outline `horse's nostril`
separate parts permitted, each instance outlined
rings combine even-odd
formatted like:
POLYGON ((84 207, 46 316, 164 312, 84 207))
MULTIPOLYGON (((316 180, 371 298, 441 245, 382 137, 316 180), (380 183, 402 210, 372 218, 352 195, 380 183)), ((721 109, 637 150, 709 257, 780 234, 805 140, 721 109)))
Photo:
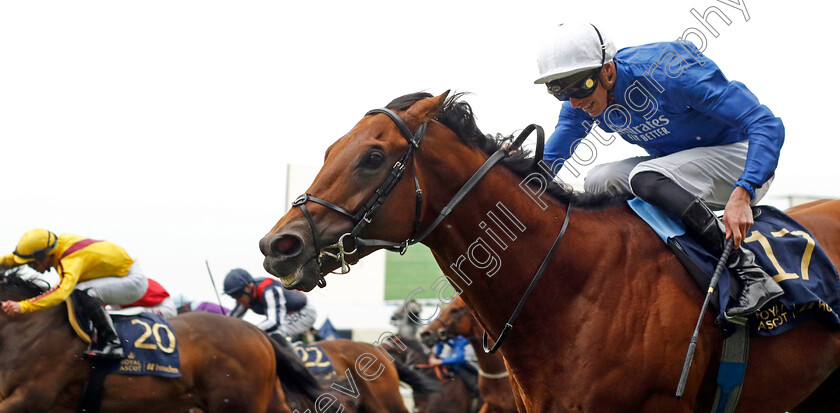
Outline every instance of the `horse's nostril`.
POLYGON ((271 244, 271 251, 276 254, 289 256, 290 255, 295 255, 299 253, 302 247, 302 241, 297 236, 291 235, 284 235, 275 239, 271 244))

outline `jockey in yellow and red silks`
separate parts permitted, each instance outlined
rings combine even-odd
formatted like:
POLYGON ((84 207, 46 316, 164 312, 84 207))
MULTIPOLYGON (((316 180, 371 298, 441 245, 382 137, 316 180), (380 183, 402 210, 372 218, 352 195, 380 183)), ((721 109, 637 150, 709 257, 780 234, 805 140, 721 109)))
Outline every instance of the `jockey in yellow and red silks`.
POLYGON ((123 357, 123 352, 111 320, 102 303, 120 305, 135 302, 143 296, 148 286, 148 280, 134 259, 120 246, 111 242, 90 239, 71 234, 56 235, 48 230, 38 228, 28 231, 23 235, 14 252, 0 257, 0 269, 6 269, 26 264, 42 274, 53 267, 59 273, 60 281, 55 287, 35 297, 19 301, 6 301, 1 304, 5 313, 12 316, 49 308, 66 300, 74 290, 78 290, 79 306, 93 320, 97 333, 89 350, 89 355, 118 358, 123 357))

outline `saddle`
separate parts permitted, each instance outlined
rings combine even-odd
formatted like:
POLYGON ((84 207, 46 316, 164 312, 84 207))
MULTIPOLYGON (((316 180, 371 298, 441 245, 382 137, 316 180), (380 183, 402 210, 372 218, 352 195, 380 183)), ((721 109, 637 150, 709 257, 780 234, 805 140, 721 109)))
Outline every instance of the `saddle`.
MULTIPOLYGON (((749 316, 750 335, 772 336, 788 331, 804 321, 815 317, 836 328, 840 328, 840 276, 818 242, 805 227, 783 212, 771 206, 759 206, 754 208, 754 223, 740 246, 755 253, 757 263, 784 289, 785 294, 770 303, 761 311, 749 316)), ((719 257, 714 257, 687 234, 682 223, 670 218, 657 208, 639 199, 631 199, 628 204, 659 236, 677 256, 703 291, 707 290, 719 257)), ((725 330, 730 321, 726 319, 724 312, 730 300, 737 296, 739 285, 734 281, 725 267, 710 304, 717 312, 717 323, 725 330)))
MULTIPOLYGON (((176 338, 170 324, 160 315, 144 312, 139 308, 131 308, 123 310, 110 311, 125 354, 127 358, 120 360, 112 360, 103 363, 106 367, 106 374, 150 375, 173 378, 181 376, 179 352, 176 338)), ((90 343, 93 330, 93 324, 75 302, 75 295, 71 294, 66 303, 68 310, 68 320, 76 335, 86 343, 90 343)))
POLYGON ((292 347, 307 369, 320 381, 327 381, 335 379, 337 375, 329 357, 321 348, 314 344, 304 345, 299 342, 294 342, 292 347))
MULTIPOLYGON (((123 348, 126 358, 121 360, 113 359, 90 359, 90 377, 84 385, 76 410, 83 412, 99 412, 104 390, 104 382, 107 374, 151 375, 170 378, 176 378, 181 376, 179 355, 176 338, 168 322, 160 315, 143 312, 137 307, 110 312, 123 348)), ((86 343, 90 343, 94 325, 76 302, 76 294, 71 294, 65 302, 68 310, 68 320, 76 335, 86 343)))
MULTIPOLYGON (((807 229, 778 209, 767 206, 753 208, 754 224, 740 246, 754 252, 757 262, 784 290, 785 294, 769 303, 762 310, 750 315, 740 325, 724 316, 729 300, 735 298, 737 283, 732 282, 728 269, 724 267, 710 303, 717 312, 716 324, 722 329, 724 339, 717 379, 717 386, 712 412, 732 413, 736 409, 744 378, 749 350, 749 338, 756 335, 769 336, 780 334, 811 318, 816 318, 831 326, 840 327, 840 318, 837 311, 840 307, 840 280, 836 268, 807 229)), ((719 258, 713 256, 686 234, 683 224, 669 217, 656 207, 638 199, 631 199, 628 204, 657 234, 677 256, 703 291, 708 290, 712 274, 719 258)))

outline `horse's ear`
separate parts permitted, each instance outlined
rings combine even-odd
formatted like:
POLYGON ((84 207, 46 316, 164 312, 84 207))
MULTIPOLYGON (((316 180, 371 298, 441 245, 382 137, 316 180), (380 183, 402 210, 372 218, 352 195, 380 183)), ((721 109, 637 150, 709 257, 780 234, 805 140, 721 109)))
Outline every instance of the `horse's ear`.
POLYGON ((403 116, 404 120, 409 128, 414 130, 422 124, 432 120, 442 109, 445 103, 447 97, 450 91, 448 90, 438 96, 432 97, 420 100, 407 109, 406 113, 403 116))

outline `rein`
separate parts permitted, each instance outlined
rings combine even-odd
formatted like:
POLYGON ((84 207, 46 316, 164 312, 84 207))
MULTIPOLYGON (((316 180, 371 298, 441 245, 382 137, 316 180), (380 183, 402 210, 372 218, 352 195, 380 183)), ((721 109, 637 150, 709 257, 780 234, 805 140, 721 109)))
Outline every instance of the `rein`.
POLYGON ((496 352, 507 335, 513 327, 514 322, 527 301, 533 290, 543 274, 551 258, 559 245, 565 234, 569 223, 572 204, 570 202, 567 208, 567 212, 561 229, 554 243, 548 252, 539 268, 513 312, 508 321, 503 328, 491 349, 487 347, 488 341, 488 335, 486 331, 483 333, 482 342, 483 349, 485 353, 492 354, 496 352))
MULTIPOLYGON (((388 196, 402 177, 408 162, 413 162, 413 154, 419 148, 426 131, 427 123, 423 123, 413 134, 403 120, 393 111, 385 108, 370 110, 364 115, 385 114, 393 121, 409 144, 406 151, 394 165, 382 184, 359 210, 353 213, 328 201, 318 198, 307 193, 300 196, 292 203, 292 207, 299 207, 310 227, 316 254, 315 258, 320 270, 323 264, 322 257, 329 256, 340 263, 339 275, 350 272, 350 266, 345 256, 356 253, 359 247, 379 247, 404 254, 408 246, 419 243, 434 230, 477 184, 492 167, 512 151, 517 150, 532 131, 536 130, 538 142, 535 163, 541 158, 544 144, 544 132, 540 126, 533 124, 527 126, 514 141, 507 150, 500 149, 493 153, 453 197, 428 228, 418 236, 423 199, 416 172, 414 167, 415 201, 414 231, 408 239, 400 243, 384 240, 361 239, 360 234, 373 219, 388 196), (340 236, 336 243, 322 248, 318 244, 315 224, 305 204, 310 201, 321 205, 350 219, 355 226, 351 231, 340 236), (354 242, 353 250, 348 250, 344 242, 349 236, 354 242), (336 254, 327 250, 333 248, 337 249, 336 254)), ((326 286, 324 275, 319 272, 318 287, 326 286)))
POLYGON ((445 367, 442 365, 420 364, 417 364, 413 367, 420 369, 434 369, 435 375, 439 381, 449 381, 444 376, 444 372, 445 367))
MULTIPOLYGON (((419 243, 434 230, 477 184, 495 164, 521 146, 525 139, 535 130, 537 131, 537 144, 534 165, 541 159, 544 147, 544 130, 536 124, 527 125, 507 150, 499 149, 489 157, 458 191, 426 230, 418 236, 414 236, 419 228, 419 216, 422 209, 422 192, 414 170, 414 179, 416 194, 414 233, 406 241, 399 243, 390 241, 364 239, 359 236, 367 224, 371 223, 383 203, 402 177, 407 163, 413 160, 413 153, 419 149, 427 127, 427 123, 422 123, 414 134, 397 114, 391 110, 383 108, 368 111, 365 116, 373 114, 385 114, 393 121, 409 144, 405 152, 392 168, 389 175, 360 210, 352 213, 330 202, 313 196, 307 193, 300 196, 293 202, 292 207, 299 207, 309 224, 315 246, 317 265, 322 269, 322 256, 328 255, 340 263, 340 275, 351 271, 345 255, 357 253, 359 247, 371 246, 384 248, 404 254, 408 246, 419 243), (321 249, 318 245, 316 226, 305 204, 310 201, 315 202, 351 219, 354 224, 353 230, 339 237, 337 243, 321 249), (348 236, 354 240, 354 247, 350 252, 345 248, 344 241, 348 236), (338 252, 334 254, 325 250, 329 248, 337 248, 338 252)), ((572 203, 569 203, 564 223, 558 236, 512 314, 492 348, 487 347, 488 334, 484 332, 482 341, 484 352, 492 354, 496 351, 512 328, 515 320, 544 272, 551 257, 556 250, 568 227, 572 203)), ((319 270, 318 286, 323 288, 327 283, 319 270)))

